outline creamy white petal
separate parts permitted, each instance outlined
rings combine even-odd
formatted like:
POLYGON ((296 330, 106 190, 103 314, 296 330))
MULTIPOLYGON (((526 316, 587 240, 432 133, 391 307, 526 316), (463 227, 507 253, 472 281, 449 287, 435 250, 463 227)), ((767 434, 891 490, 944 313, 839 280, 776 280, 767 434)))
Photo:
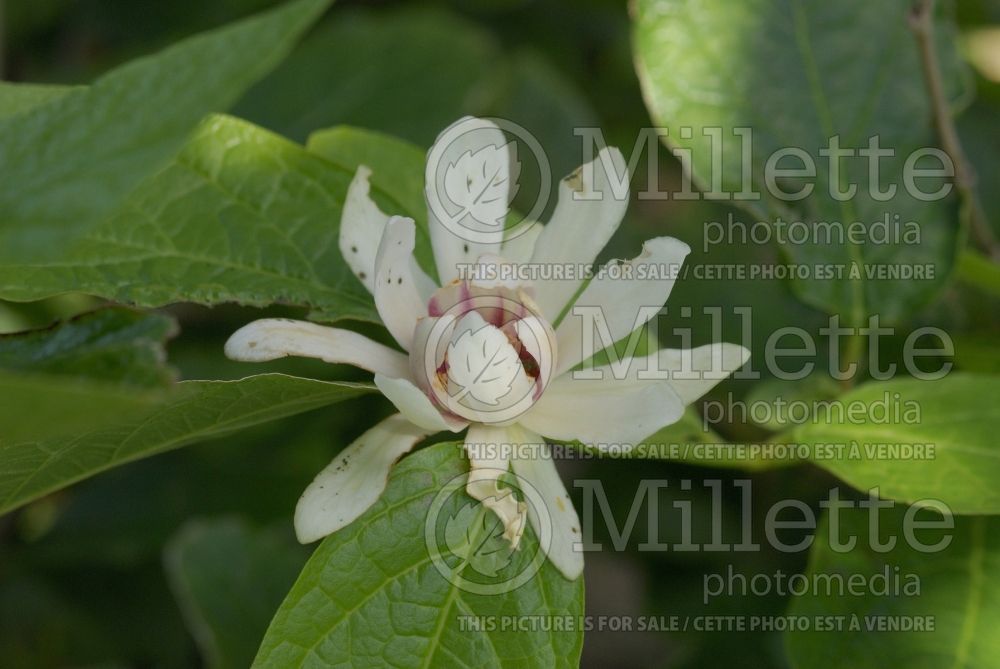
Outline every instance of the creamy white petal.
POLYGON ((376 374, 374 380, 376 385, 379 389, 409 421, 431 432, 447 431, 460 432, 468 423, 452 417, 443 415, 433 404, 424 392, 410 381, 403 378, 391 378, 376 374))
POLYGON ((516 548, 520 541, 527 521, 526 511, 528 506, 523 502, 519 502, 511 489, 499 485, 499 478, 509 470, 509 462, 506 456, 505 445, 511 444, 511 437, 506 428, 484 425, 475 423, 470 425, 465 441, 465 450, 470 462, 470 470, 466 490, 471 497, 480 501, 497 515, 504 527, 504 537, 516 548))
POLYGON ((348 189, 342 214, 339 238, 339 245, 342 255, 354 274, 358 277, 370 292, 374 293, 375 262, 379 244, 389 216, 381 211, 370 197, 370 169, 362 164, 357 170, 348 189))
POLYGON ((514 263, 528 263, 532 258, 537 240, 543 228, 542 223, 531 221, 526 221, 509 231, 501 247, 500 255, 514 263))
POLYGON ((499 255, 488 253, 480 256, 473 267, 470 283, 473 287, 491 289, 500 288, 515 291, 528 283, 519 279, 515 270, 515 263, 499 255))
POLYGON ((299 542, 308 543, 320 539, 346 526, 361 515, 376 502, 384 490, 391 467, 403 455, 409 451, 426 435, 426 431, 413 425, 399 415, 393 415, 367 431, 340 453, 326 468, 321 471, 299 499, 294 516, 295 529, 299 542))
POLYGON ((598 447, 602 444, 634 444, 665 426, 676 422, 683 413, 684 405, 667 380, 618 380, 606 375, 603 380, 573 378, 573 374, 566 374, 553 380, 538 401, 519 419, 519 423, 533 431, 550 438, 562 440, 578 440, 582 443, 598 447))
POLYGON ((425 195, 427 200, 430 234, 440 282, 443 286, 458 277, 458 264, 472 264, 482 253, 498 253, 503 238, 504 220, 508 211, 512 178, 512 147, 496 124, 486 120, 464 117, 441 133, 429 152, 425 175, 425 195))
POLYGON ((225 344, 225 353, 230 359, 251 362, 262 362, 289 356, 316 358, 326 362, 348 364, 393 378, 409 377, 409 362, 406 355, 352 331, 322 326, 311 322, 286 319, 259 319, 237 330, 225 344))
POLYGON ((379 316, 389 331, 404 350, 409 351, 418 319, 426 315, 426 296, 422 294, 421 285, 429 281, 412 259, 415 242, 415 225, 412 219, 394 216, 387 224, 377 252, 374 297, 379 316))
MULTIPOLYGON (((628 206, 628 197, 616 197, 611 180, 627 179, 627 165, 618 149, 605 147, 594 160, 582 166, 560 183, 558 201, 550 221, 544 226, 535 245, 532 262, 564 266, 592 264, 618 227, 628 206)), ((582 284, 581 278, 540 282, 536 286, 536 300, 548 318, 554 322, 582 284)))
POLYGON ((690 404, 705 394, 720 382, 744 365, 750 359, 750 350, 740 345, 729 343, 717 343, 700 346, 693 349, 662 349, 655 353, 657 375, 665 375, 673 388, 685 405, 690 404))
POLYGON ((539 372, 536 382, 539 392, 555 377, 554 370, 554 364, 558 357, 558 344, 550 325, 545 320, 535 316, 529 316, 515 322, 515 332, 519 340, 539 366, 539 372))
POLYGON ((684 259, 690 251, 687 244, 670 237, 660 237, 645 241, 641 255, 625 263, 613 262, 602 268, 581 293, 556 330, 560 357, 556 369, 557 376, 625 337, 651 319, 666 303, 684 259), (602 318, 607 327, 606 333, 594 320, 602 318))
POLYGON ((529 504, 528 513, 529 519, 536 533, 541 536, 544 532, 539 513, 547 513, 551 530, 551 537, 547 545, 543 545, 548 557, 556 568, 568 579, 575 580, 582 573, 584 565, 584 554, 574 546, 581 541, 580 521, 551 455, 551 449, 539 436, 522 429, 525 436, 521 443, 538 444, 538 449, 531 449, 539 456, 535 458, 513 458, 510 463, 516 475, 534 488, 544 502, 545 509, 536 509, 529 504))
POLYGON ((437 372, 444 362, 448 347, 457 319, 456 315, 446 314, 440 317, 427 316, 419 320, 413 336, 412 351, 409 360, 410 378, 426 393, 435 393, 433 383, 441 384, 437 379, 437 372))

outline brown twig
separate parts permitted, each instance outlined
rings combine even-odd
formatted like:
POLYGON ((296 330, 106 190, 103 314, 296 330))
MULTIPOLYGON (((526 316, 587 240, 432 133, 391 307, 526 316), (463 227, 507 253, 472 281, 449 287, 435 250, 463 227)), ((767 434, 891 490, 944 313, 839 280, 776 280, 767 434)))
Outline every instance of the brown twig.
POLYGON ((972 234, 984 251, 995 259, 1000 259, 1000 250, 976 191, 976 175, 964 152, 944 88, 934 36, 934 0, 916 0, 909 17, 910 27, 916 39, 935 124, 942 148, 952 160, 954 167, 953 182, 962 202, 960 215, 963 228, 972 234))

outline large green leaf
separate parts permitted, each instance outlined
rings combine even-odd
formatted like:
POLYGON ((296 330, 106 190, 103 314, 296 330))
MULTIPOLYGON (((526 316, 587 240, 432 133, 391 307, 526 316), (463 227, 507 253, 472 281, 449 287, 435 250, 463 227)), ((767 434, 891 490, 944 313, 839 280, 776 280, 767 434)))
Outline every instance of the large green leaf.
POLYGON ((206 113, 224 110, 249 86, 278 63, 302 33, 327 6, 330 0, 299 0, 275 10, 181 42, 155 55, 135 60, 107 74, 88 88, 77 88, 33 107, 31 113, 20 113, 0 118, 0 163, 9 167, 0 186, 0 244, 5 259, 16 259, 27 251, 43 253, 73 232, 82 230, 109 214, 141 180, 165 163, 182 145, 186 136, 206 113))
MULTIPOLYGON (((272 622, 253 666, 274 667, 384 666, 388 663, 401 667, 458 666, 493 667, 577 667, 582 645, 582 629, 576 624, 583 613, 583 581, 568 582, 546 561, 531 580, 504 594, 472 594, 449 581, 439 570, 425 540, 425 525, 437 494, 468 469, 459 445, 445 442, 406 457, 393 471, 382 499, 354 523, 325 539, 311 558, 272 622), (560 622, 574 626, 573 631, 553 631, 560 622), (511 631, 510 625, 521 625, 521 631, 511 631), (539 624, 530 630, 532 619, 539 624)), ((432 521, 448 519, 446 535, 468 537, 472 546, 482 539, 483 515, 464 513, 472 501, 462 493, 449 496, 432 521)), ((520 547, 497 573, 499 581, 520 573, 533 560, 539 545, 533 534, 526 531, 520 547)))
POLYGON ((1000 449, 995 438, 1000 431, 1000 409, 995 400, 1000 389, 1000 377, 954 372, 943 379, 931 381, 908 379, 869 383, 838 398, 832 409, 793 431, 790 439, 812 445, 813 461, 862 491, 878 485, 881 496, 908 501, 932 498, 943 501, 956 513, 1000 513, 1000 492, 995 484, 1000 476, 1000 449), (857 415, 851 420, 852 404, 857 415))
POLYGON ((190 521, 172 538, 165 551, 165 563, 171 586, 189 628, 198 643, 207 666, 212 669, 244 669, 250 665, 270 620, 308 557, 308 552, 294 540, 289 527, 284 531, 251 528, 245 522, 235 519, 190 521))
POLYGON ((474 24, 439 9, 407 8, 375 12, 352 9, 333 13, 329 21, 311 34, 279 68, 249 91, 233 113, 300 141, 305 139, 313 130, 337 124, 363 125, 428 146, 442 129, 464 114, 481 112, 484 103, 489 102, 500 56, 492 37, 474 24))
POLYGON ((276 374, 264 374, 235 381, 187 381, 179 383, 170 399, 144 416, 123 419, 120 423, 66 437, 57 437, 28 441, 3 440, 0 444, 0 513, 6 512, 41 496, 114 466, 185 445, 230 433, 243 428, 349 399, 367 391, 367 385, 328 382, 276 374))
POLYGON ((311 306, 317 318, 333 319, 351 316, 366 320, 378 320, 371 297, 342 260, 337 241, 341 207, 353 171, 333 164, 265 130, 231 117, 217 116, 205 121, 183 150, 165 170, 143 183, 114 219, 87 234, 58 261, 0 266, 0 297, 15 300, 34 300, 72 290, 143 306, 156 306, 176 302, 216 303, 235 302, 259 307, 277 303, 311 306))
MULTIPOLYGON (((654 122, 667 128, 666 142, 692 151, 693 175, 702 186, 731 194, 743 191, 744 150, 733 129, 750 128, 753 134, 753 152, 747 172, 761 200, 734 200, 749 212, 736 218, 748 227, 758 220, 802 221, 814 229, 814 235, 790 234, 784 248, 793 263, 842 267, 842 279, 813 272, 792 284, 805 301, 831 312, 843 314, 851 324, 862 325, 869 314, 881 313, 883 320, 898 320, 928 301, 947 279, 953 263, 957 223, 951 201, 922 202, 908 193, 901 178, 904 163, 914 150, 934 144, 931 115, 916 45, 907 23, 911 0, 819 2, 803 0, 753 0, 736 4, 722 0, 642 0, 638 3, 634 44, 643 91, 654 122), (864 149, 873 135, 896 155, 881 159, 880 185, 898 184, 896 195, 882 203, 869 194, 869 160, 861 156, 843 159, 839 186, 858 185, 856 194, 841 201, 829 189, 830 159, 819 154, 836 135, 842 148, 864 149), (778 183, 790 193, 811 182, 816 186, 811 195, 795 203, 770 195, 764 181, 764 165, 773 152, 790 147, 804 151, 816 161, 816 177, 778 183), (932 265, 933 279, 868 278, 865 267, 932 265), (874 224, 898 215, 900 232, 912 220, 920 229, 920 244, 909 238, 878 243, 874 224), (876 242, 835 236, 829 241, 821 222, 862 223, 876 242), (713 170, 712 128, 721 134, 713 149, 722 153, 713 170), (862 273, 857 279, 848 274, 854 262, 862 273)), ((939 31, 945 80, 954 88, 963 74, 952 40, 952 26, 942 20, 939 31)), ((930 178, 919 180, 920 188, 929 193, 941 185, 930 178)), ((781 167, 798 166, 800 161, 785 159, 781 167)))
POLYGON ((165 364, 164 341, 174 333, 175 323, 166 316, 138 312, 122 308, 110 308, 96 311, 46 329, 0 336, 0 440, 20 441, 90 430, 102 425, 143 414, 163 398, 175 375, 165 364))
POLYGON ((28 111, 58 98, 74 90, 80 90, 73 87, 45 84, 37 84, 0 82, 0 119, 12 116, 28 111))
POLYGON ((427 210, 424 192, 424 174, 425 152, 413 144, 378 132, 347 126, 340 126, 313 132, 307 143, 307 149, 353 174, 363 164, 371 169, 372 197, 382 210, 389 215, 404 215, 415 219, 417 230, 415 254, 423 268, 434 278, 436 274, 427 223, 427 210))
POLYGON ((87 313, 51 328, 10 335, 0 335, 0 369, 71 376, 117 382, 133 386, 165 386, 174 380, 174 375, 163 363, 166 357, 164 341, 176 333, 176 324, 168 316, 112 306, 87 313))
POLYGON ((806 576, 808 583, 819 583, 793 599, 789 614, 810 623, 811 630, 790 632, 786 641, 792 665, 798 669, 879 669, 896 666, 912 669, 980 669, 996 666, 1000 650, 1000 637, 996 633, 1000 620, 1000 581, 995 576, 1000 566, 1000 518, 956 518, 954 530, 921 530, 916 535, 925 546, 951 535, 951 543, 941 551, 923 552, 908 544, 900 530, 904 521, 903 509, 880 512, 881 541, 893 536, 898 540, 894 549, 886 553, 875 552, 867 544, 870 526, 868 509, 840 511, 840 542, 854 536, 858 545, 851 550, 838 552, 830 548, 830 522, 821 524, 806 576), (854 594, 835 584, 849 581, 868 583, 881 590, 876 594, 854 594), (903 625, 924 623, 924 630, 888 631, 878 625, 903 625), (914 582, 919 585, 919 594, 913 593, 914 582), (816 625, 825 623, 827 628, 817 630, 816 625), (842 632, 832 627, 840 624, 842 632))

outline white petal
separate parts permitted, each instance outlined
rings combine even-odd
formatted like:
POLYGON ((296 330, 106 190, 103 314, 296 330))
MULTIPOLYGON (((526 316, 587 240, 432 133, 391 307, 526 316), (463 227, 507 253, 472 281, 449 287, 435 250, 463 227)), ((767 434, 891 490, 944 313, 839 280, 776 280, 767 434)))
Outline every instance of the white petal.
POLYGON ((393 378, 407 377, 409 373, 408 357, 399 352, 352 331, 322 326, 311 322, 285 319, 260 319, 237 330, 225 344, 225 353, 230 359, 251 362, 262 362, 289 356, 317 358, 326 362, 348 364, 393 378))
POLYGON ((362 514, 376 502, 385 489, 389 472, 395 462, 425 436, 426 431, 411 424, 401 416, 394 414, 366 432, 341 452, 314 480, 307 488, 297 504, 294 521, 297 537, 302 544, 316 541, 346 526, 362 514))
POLYGON ((515 325, 515 333, 527 351, 538 364, 539 368, 538 379, 536 383, 540 383, 539 390, 543 389, 555 375, 552 370, 557 357, 558 346, 555 335, 547 321, 535 316, 529 316, 517 321, 515 325))
POLYGON ((683 413, 683 404, 669 382, 662 380, 616 380, 605 374, 605 379, 575 379, 570 373, 554 379, 533 407, 519 419, 519 423, 532 430, 547 437, 562 440, 576 440, 595 447, 605 444, 634 444, 665 426, 677 422, 683 413))
POLYGON ((418 319, 426 315, 426 295, 422 294, 429 280, 412 259, 415 242, 415 225, 412 219, 395 216, 389 220, 379 246, 376 261, 376 271, 374 295, 377 310, 384 324, 395 339, 405 350, 409 351, 418 319))
MULTIPOLYGON (((552 217, 542 230, 536 243, 532 262, 562 265, 591 265, 618 227, 628 205, 628 198, 616 198, 611 184, 623 175, 627 178, 627 166, 619 150, 605 147, 594 160, 584 165, 560 183, 558 201, 552 217), (597 199, 582 199, 590 196, 597 199)), ((582 284, 582 278, 539 282, 536 286, 536 300, 548 318, 554 322, 582 284)))
POLYGON ((520 263, 528 263, 532 258, 537 240, 544 227, 540 223, 532 221, 526 221, 509 231, 501 247, 500 255, 513 262, 520 263))
POLYGON ((514 270, 514 262, 495 254, 488 253, 480 256, 472 269, 472 274, 470 283, 473 287, 490 289, 499 288, 515 291, 528 283, 521 281, 514 270))
POLYGON ((424 392, 406 378, 390 378, 377 374, 374 379, 377 387, 396 407, 409 421, 431 432, 447 431, 460 432, 468 423, 443 414, 433 404, 424 392))
POLYGON ((451 339, 457 319, 456 315, 446 314, 440 317, 428 316, 420 319, 415 330, 412 346, 413 351, 409 358, 410 372, 410 378, 426 393, 434 392, 432 384, 436 381, 438 371, 444 361, 447 350, 447 346, 451 339))
POLYGON ((657 371, 668 376, 671 385, 686 406, 705 394, 721 381, 744 365, 750 359, 750 351, 742 346, 730 343, 715 343, 688 350, 672 349, 661 349, 656 353, 657 371))
POLYGON ((341 253, 354 274, 358 277, 370 292, 374 294, 375 261, 380 241, 390 216, 382 212, 370 197, 369 179, 372 172, 367 166, 359 166, 348 189, 344 204, 340 227, 339 242, 341 253))
POLYGON ((458 265, 471 263, 483 253, 498 253, 503 238, 504 222, 509 207, 511 180, 511 147, 497 125, 487 120, 464 117, 441 133, 429 152, 425 175, 425 194, 428 204, 430 234, 440 282, 444 285, 458 277, 458 265), (469 185, 468 202, 459 191, 469 185))
POLYGON ((505 527, 503 536, 516 548, 520 541, 526 524, 527 504, 518 501, 510 488, 499 486, 499 479, 510 467, 504 448, 511 443, 511 436, 505 428, 471 424, 465 442, 465 449, 470 462, 470 469, 466 491, 473 498, 479 500, 496 514, 505 527))
POLYGON ((687 244, 670 237, 660 237, 645 242, 641 254, 627 263, 609 263, 591 281, 577 299, 556 330, 560 356, 555 372, 559 375, 627 336, 654 316, 667 300, 684 259, 690 251, 687 244), (596 306, 607 327, 606 335, 595 325, 593 310, 596 306), (581 313, 575 313, 576 308, 581 308, 581 313), (608 342, 602 337, 610 335, 608 342))
MULTIPOLYGON (((554 566, 568 579, 575 580, 582 573, 584 565, 584 554, 575 547, 581 540, 580 521, 557 470, 548 445, 538 435, 530 435, 525 443, 539 444, 537 458, 515 458, 510 461, 515 474, 533 487, 544 502, 551 529, 551 540, 543 547, 554 566)), ((541 510, 529 505, 528 515, 536 534, 542 535, 544 531, 538 514, 541 510)))

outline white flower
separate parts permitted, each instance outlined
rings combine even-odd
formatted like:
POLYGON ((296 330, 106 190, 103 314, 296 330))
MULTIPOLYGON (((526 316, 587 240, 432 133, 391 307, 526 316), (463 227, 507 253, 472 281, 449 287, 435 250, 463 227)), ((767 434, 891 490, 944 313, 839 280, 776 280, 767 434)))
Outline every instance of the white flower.
MULTIPOLYGON (((304 492, 295 513, 295 527, 300 542, 315 541, 347 525, 379 499, 392 464, 430 433, 467 431, 465 441, 471 468, 466 492, 495 511, 504 524, 508 540, 516 547, 528 516, 533 524, 542 510, 552 519, 548 558, 570 580, 582 573, 583 557, 573 546, 579 539, 579 521, 546 447, 538 458, 508 458, 509 451, 482 445, 544 444, 543 437, 595 445, 636 443, 679 419, 685 407, 745 362, 750 353, 739 345, 713 344, 686 351, 665 350, 623 362, 625 375, 600 367, 602 378, 575 378, 571 371, 606 345, 588 332, 595 324, 571 312, 558 319, 577 292, 576 304, 599 309, 614 342, 623 339, 654 314, 666 301, 674 281, 669 273, 638 271, 680 265, 690 249, 669 236, 649 240, 625 272, 600 273, 585 286, 582 274, 532 283, 508 279, 511 262, 565 268, 591 265, 622 220, 628 201, 613 198, 607 166, 625 175, 625 163, 619 151, 609 147, 560 184, 558 201, 550 221, 503 241, 463 240, 430 209, 429 230, 441 288, 420 268, 413 256, 416 229, 412 219, 385 215, 369 197, 369 169, 360 166, 350 186, 341 221, 340 248, 349 266, 372 294, 382 320, 405 354, 351 331, 284 319, 261 319, 238 330, 226 344, 226 354, 235 360, 260 361, 295 355, 354 365, 374 373, 375 384, 400 412, 376 425, 341 452, 304 492), (509 469, 541 494, 547 509, 529 511, 498 481, 498 473, 509 469), (458 278, 462 266, 476 266, 469 281, 458 278), (659 370, 658 378, 648 378, 650 369, 659 370)), ((478 210, 488 227, 505 216, 518 167, 510 164, 512 150, 483 152, 488 147, 507 147, 503 134, 491 122, 462 119, 475 130, 445 149, 455 158, 448 166, 446 190, 463 190, 462 215, 478 210)))

